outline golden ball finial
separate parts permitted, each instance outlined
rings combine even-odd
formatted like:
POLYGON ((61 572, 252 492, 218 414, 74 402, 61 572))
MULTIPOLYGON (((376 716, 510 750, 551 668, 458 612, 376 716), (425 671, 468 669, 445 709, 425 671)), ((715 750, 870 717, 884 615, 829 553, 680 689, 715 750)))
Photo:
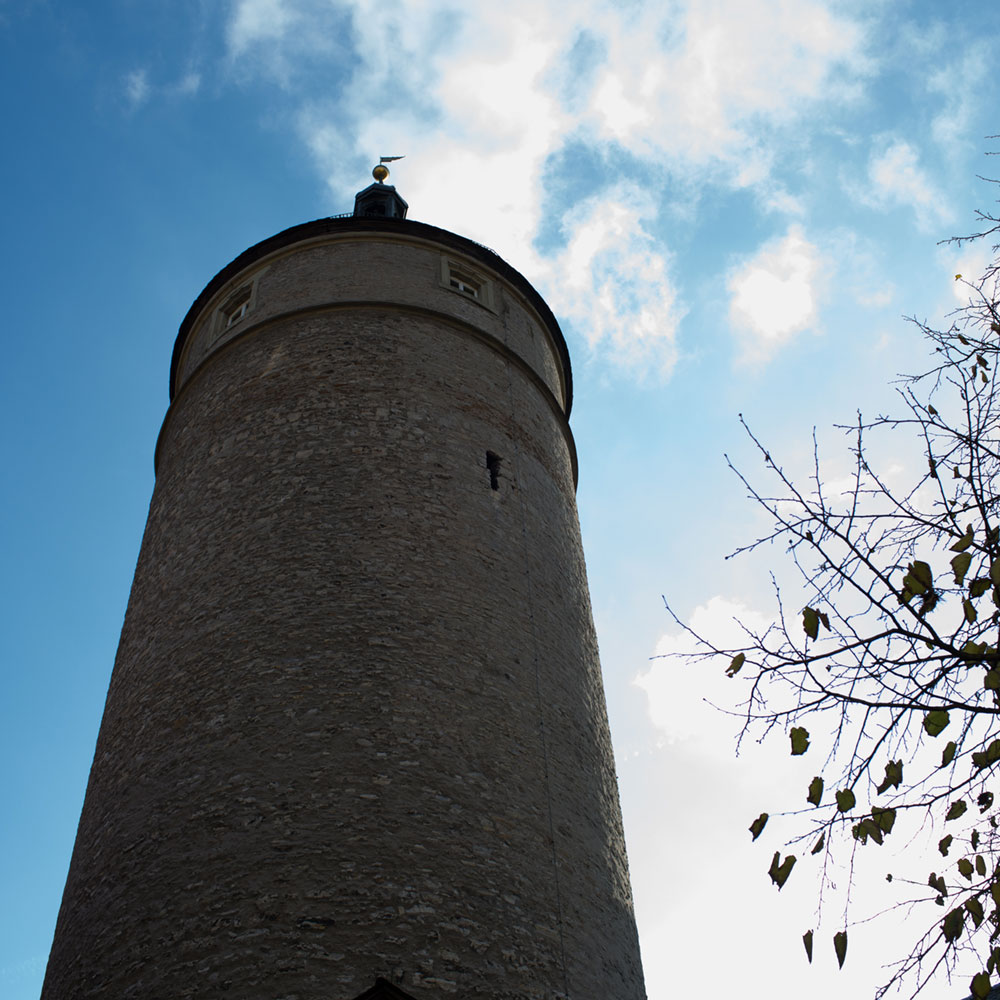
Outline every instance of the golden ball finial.
POLYGON ((378 183, 383 183, 389 175, 389 170, 385 165, 380 163, 373 168, 372 175, 378 183))

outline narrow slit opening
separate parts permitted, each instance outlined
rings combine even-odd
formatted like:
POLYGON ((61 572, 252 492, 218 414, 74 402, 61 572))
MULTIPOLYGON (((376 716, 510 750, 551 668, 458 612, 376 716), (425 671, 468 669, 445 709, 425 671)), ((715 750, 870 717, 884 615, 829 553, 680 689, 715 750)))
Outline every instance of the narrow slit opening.
POLYGON ((495 490, 499 490, 499 474, 501 461, 501 457, 490 451, 486 451, 486 466, 489 472, 491 489, 495 490))

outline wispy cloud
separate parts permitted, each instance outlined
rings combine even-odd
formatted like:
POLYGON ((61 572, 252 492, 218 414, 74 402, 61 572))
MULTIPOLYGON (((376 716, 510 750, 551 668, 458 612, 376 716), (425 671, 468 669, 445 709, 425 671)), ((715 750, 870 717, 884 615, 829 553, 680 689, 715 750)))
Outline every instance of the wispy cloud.
POLYGON ((905 140, 878 140, 879 149, 872 152, 868 165, 866 186, 853 188, 855 195, 863 203, 877 208, 906 207, 913 210, 920 226, 926 230, 952 218, 953 213, 944 194, 932 181, 928 173, 921 165, 918 150, 905 140))
POLYGON ((182 76, 171 88, 174 94, 185 97, 197 94, 200 89, 202 80, 200 74, 193 71, 189 71, 182 76))
POLYGON ((123 83, 124 95, 130 110, 136 110, 145 103, 149 98, 151 90, 148 80, 148 75, 146 69, 139 69, 129 72, 125 77, 123 83))
POLYGON ((189 98, 194 96, 200 91, 202 80, 200 73, 190 70, 173 82, 164 84, 151 83, 149 71, 142 67, 125 75, 122 85, 125 99, 129 111, 133 112, 146 105, 156 97, 179 98, 189 98))
POLYGON ((932 135, 947 156, 964 151, 955 147, 965 146, 971 139, 979 140, 980 136, 970 136, 970 128, 990 70, 990 49, 983 40, 966 47, 962 47, 956 57, 932 73, 928 82, 929 90, 943 98, 943 108, 934 118, 932 124, 932 135))
POLYGON ((239 0, 233 6, 232 14, 227 31, 227 41, 231 52, 237 56, 243 53, 252 46, 265 42, 273 45, 284 42, 286 34, 299 18, 295 6, 282 0, 239 0))
MULTIPOLYGON (((682 314, 670 275, 670 260, 644 229, 644 215, 653 215, 655 210, 648 197, 626 185, 577 207, 564 221, 570 234, 565 248, 545 269, 548 298, 561 316, 578 325, 592 349, 612 358, 618 364, 637 371, 653 371, 664 377, 669 374, 677 358, 676 331, 682 314)), ((541 270, 547 262, 539 261, 536 266, 541 270)))

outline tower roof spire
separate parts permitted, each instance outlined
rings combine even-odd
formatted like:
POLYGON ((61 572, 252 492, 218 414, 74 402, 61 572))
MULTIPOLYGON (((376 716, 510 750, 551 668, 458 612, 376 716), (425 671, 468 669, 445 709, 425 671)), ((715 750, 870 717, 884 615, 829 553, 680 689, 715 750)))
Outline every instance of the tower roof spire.
POLYGON ((382 156, 371 172, 375 182, 356 194, 353 216, 373 216, 402 219, 406 217, 408 203, 398 195, 394 186, 385 184, 390 172, 384 164, 404 158, 403 156, 382 156))

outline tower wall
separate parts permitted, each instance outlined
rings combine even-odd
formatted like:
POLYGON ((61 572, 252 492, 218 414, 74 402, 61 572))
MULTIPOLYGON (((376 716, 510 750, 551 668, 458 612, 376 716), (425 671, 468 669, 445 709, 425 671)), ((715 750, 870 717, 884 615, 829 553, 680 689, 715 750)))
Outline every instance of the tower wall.
POLYGON ((575 460, 568 424, 569 376, 561 336, 524 279, 467 241, 407 222, 377 226, 346 219, 249 252, 210 284, 183 326, 174 365, 175 394, 157 448, 157 478, 42 997, 199 997, 219 991, 247 1000, 351 1000, 381 975, 420 998, 449 994, 495 999, 641 1000, 643 993, 602 687, 574 498, 575 460), (451 271, 484 280, 478 301, 446 284, 451 271))

